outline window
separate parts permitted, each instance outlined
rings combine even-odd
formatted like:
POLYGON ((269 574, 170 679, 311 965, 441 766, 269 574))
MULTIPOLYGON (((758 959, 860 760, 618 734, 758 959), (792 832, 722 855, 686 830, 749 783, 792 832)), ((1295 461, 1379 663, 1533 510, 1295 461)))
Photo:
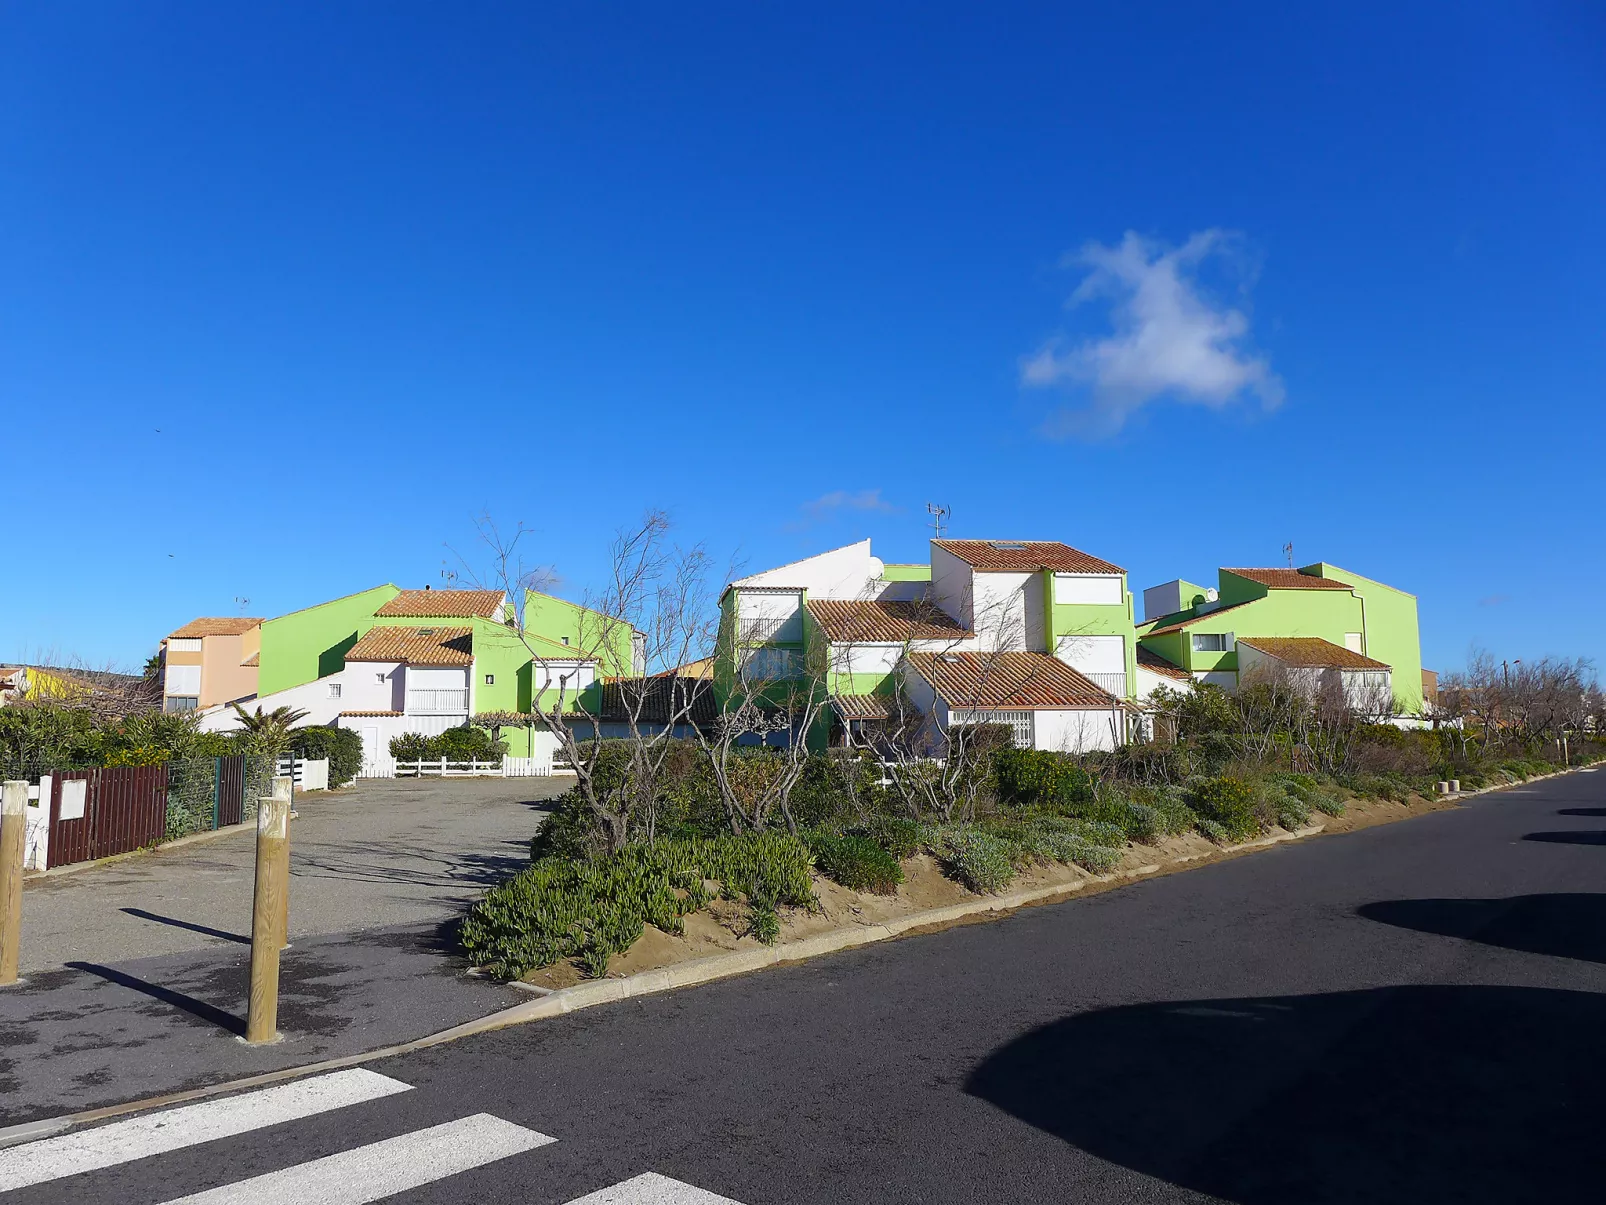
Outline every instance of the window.
POLYGON ((1204 633, 1192 635, 1192 651, 1197 652, 1227 652, 1231 647, 1229 634, 1219 633, 1204 633))
POLYGON ((386 675, 381 671, 375 673, 375 679, 376 683, 384 683, 386 679, 386 675))
POLYGON ((491 672, 484 675, 484 681, 486 685, 495 685, 495 676, 491 672))
POLYGON ((1126 597, 1120 576, 1106 575, 1055 573, 1054 578, 1054 601, 1059 604, 1123 605, 1126 597))
POLYGON ((995 550, 1006 551, 1024 551, 1026 548, 1026 544, 1018 541, 989 541, 989 546, 995 550))
POLYGON ((561 637, 561 641, 564 646, 570 646, 570 637, 566 635, 561 637))
POLYGON ((168 652, 198 653, 202 651, 202 640, 198 638, 170 638, 167 642, 168 652))
POLYGON ((340 699, 342 696, 342 684, 337 682, 330 682, 327 687, 329 699, 340 699))
POLYGON ((198 695, 200 690, 202 674, 201 666, 197 665, 169 665, 164 670, 164 685, 165 693, 171 696, 181 696, 198 695))
POLYGON ((198 709, 198 698, 193 696, 177 697, 169 696, 164 701, 164 710, 171 712, 178 712, 194 710, 198 709))

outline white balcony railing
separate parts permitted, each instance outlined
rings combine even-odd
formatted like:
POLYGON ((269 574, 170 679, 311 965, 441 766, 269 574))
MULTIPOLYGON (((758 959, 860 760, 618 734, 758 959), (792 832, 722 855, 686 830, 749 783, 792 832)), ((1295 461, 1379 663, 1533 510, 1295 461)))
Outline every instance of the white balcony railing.
POLYGON ((1118 698, 1124 698, 1127 693, 1126 677, 1125 673, 1088 672, 1083 670, 1083 675, 1093 682, 1102 689, 1118 698))
POLYGON ((466 715, 468 710, 468 691, 464 689, 409 689, 406 693, 406 713, 410 715, 419 714, 431 714, 466 715))

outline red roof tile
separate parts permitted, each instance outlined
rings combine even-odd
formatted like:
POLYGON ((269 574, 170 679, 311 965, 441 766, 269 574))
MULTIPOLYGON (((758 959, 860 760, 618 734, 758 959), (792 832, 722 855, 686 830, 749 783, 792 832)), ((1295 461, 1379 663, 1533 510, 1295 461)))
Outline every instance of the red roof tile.
POLYGON ((1114 697, 1056 657, 1036 652, 966 653, 912 652, 906 655, 909 663, 951 708, 1066 709, 1108 708, 1117 704, 1114 697))
POLYGON ((1176 632, 1201 621, 1245 607, 1258 600, 1247 600, 1247 601, 1226 606, 1220 606, 1193 616, 1142 632, 1143 636, 1149 636, 1176 632))
POLYGON ((379 626, 371 629, 344 657, 347 662, 392 662, 428 666, 466 666, 472 663, 472 629, 460 626, 448 627, 379 626))
POLYGON ((1314 590, 1329 589, 1348 590, 1352 588, 1348 583, 1307 574, 1297 569, 1276 567, 1278 568, 1223 568, 1222 572, 1228 573, 1276 589, 1309 589, 1314 590))
POLYGON ((978 571, 1036 572, 1042 570, 1071 573, 1122 574, 1124 570, 1113 563, 1097 558, 1058 541, 1018 541, 950 540, 944 539, 931 542, 959 558, 978 571))
POLYGON ((1258 637, 1238 637, 1237 643, 1257 650, 1291 667, 1300 668, 1331 668, 1380 671, 1392 669, 1389 665, 1320 638, 1308 637, 1258 637))
POLYGON ((465 618, 474 617, 497 618, 505 595, 499 590, 430 590, 403 590, 376 611, 374 615, 382 617, 435 618, 465 618))
POLYGON ((1136 660, 1138 666, 1151 672, 1183 681, 1192 681, 1192 676, 1183 668, 1178 666, 1146 647, 1139 645, 1136 652, 1136 660))
POLYGON ((901 643, 912 640, 963 639, 974 634, 932 604, 913 600, 847 600, 809 599, 805 605, 828 640, 835 642, 901 643))
POLYGON ((169 634, 169 639, 201 638, 218 635, 238 636, 262 624, 264 620, 258 617, 201 617, 193 620, 179 629, 169 634))

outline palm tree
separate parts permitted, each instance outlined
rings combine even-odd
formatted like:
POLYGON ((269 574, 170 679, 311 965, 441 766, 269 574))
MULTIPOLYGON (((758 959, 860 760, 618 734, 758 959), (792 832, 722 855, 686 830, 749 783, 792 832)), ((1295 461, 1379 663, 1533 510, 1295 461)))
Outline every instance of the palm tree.
POLYGON ((253 713, 248 713, 238 702, 230 704, 240 717, 242 724, 241 743, 248 754, 277 758, 291 743, 293 726, 307 716, 308 712, 283 706, 265 714, 259 705, 253 713))

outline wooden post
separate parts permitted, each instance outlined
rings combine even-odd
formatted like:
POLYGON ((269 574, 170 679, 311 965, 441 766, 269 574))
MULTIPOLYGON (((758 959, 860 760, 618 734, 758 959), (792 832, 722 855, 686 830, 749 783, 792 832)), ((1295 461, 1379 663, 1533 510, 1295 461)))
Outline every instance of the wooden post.
POLYGON ((252 928, 251 973, 246 1042, 254 1045, 278 1040, 277 1014, 281 934, 287 890, 285 854, 288 846, 288 799, 280 795, 276 779, 274 794, 261 799, 259 804, 252 928))
POLYGON ((15 984, 18 979, 21 927, 22 887, 28 785, 26 781, 6 780, 0 790, 0 986, 15 984))
POLYGON ((272 781, 272 797, 276 803, 281 803, 286 815, 285 839, 279 844, 279 882, 283 884, 279 916, 278 939, 280 949, 289 948, 288 927, 290 896, 290 843, 288 837, 288 818, 292 809, 293 797, 293 778, 288 776, 277 776, 272 781))

